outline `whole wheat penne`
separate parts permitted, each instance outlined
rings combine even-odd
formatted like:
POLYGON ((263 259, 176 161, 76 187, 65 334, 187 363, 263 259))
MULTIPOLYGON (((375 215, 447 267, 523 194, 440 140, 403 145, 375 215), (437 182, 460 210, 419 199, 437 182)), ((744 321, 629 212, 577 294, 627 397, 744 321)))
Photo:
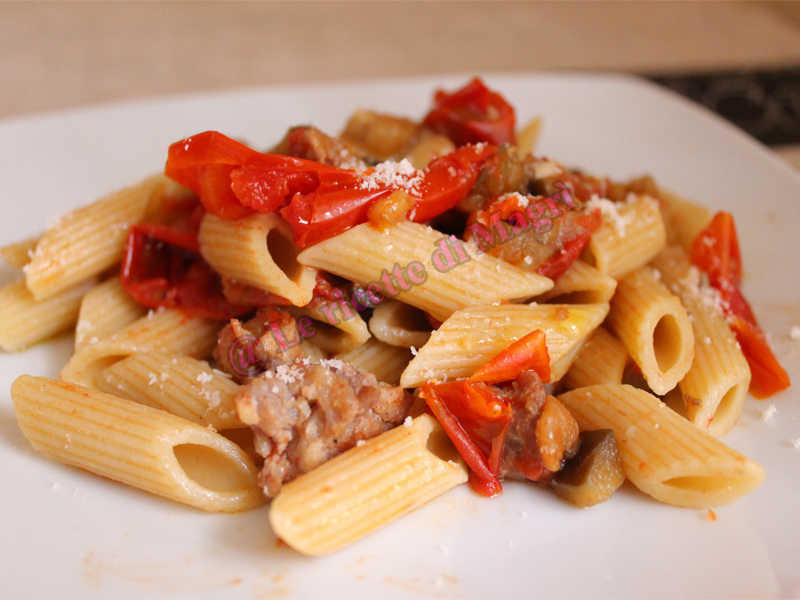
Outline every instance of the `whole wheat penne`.
POLYGON ((544 330, 551 364, 551 380, 558 381, 568 369, 579 347, 593 330, 599 326, 608 313, 608 304, 584 305, 524 305, 496 305, 467 308, 456 312, 435 331, 426 345, 422 347, 403 373, 400 384, 404 387, 415 387, 431 379, 467 377, 509 345, 536 329, 544 330))
POLYGON ((32 258, 33 254, 40 239, 40 236, 35 236, 22 241, 6 245, 0 248, 0 257, 9 265, 20 269, 29 264, 32 258))
POLYGON ((690 266, 687 255, 682 248, 672 247, 661 253, 653 263, 661 274, 662 280, 680 299, 690 318, 694 336, 694 358, 690 369, 679 383, 685 405, 686 416, 692 423, 718 437, 730 430, 738 419, 746 398, 751 378, 751 372, 740 346, 726 321, 719 303, 719 295, 712 289, 701 284, 698 270, 690 266))
POLYGON ((666 232, 658 202, 649 196, 636 196, 629 201, 616 203, 606 200, 600 200, 598 205, 603 213, 603 225, 592 235, 588 246, 581 256, 582 260, 594 267, 601 273, 618 279, 644 266, 666 246, 666 232))
POLYGON ((757 488, 765 478, 764 470, 758 463, 744 456, 692 425, 651 394, 628 385, 596 385, 579 389, 557 396, 575 417, 581 430, 610 428, 614 431, 627 478, 642 491, 665 503, 688 508, 705 508, 727 504, 757 488))
POLYGON ((631 274, 619 281, 616 293, 612 299, 608 320, 609 327, 621 340, 640 369, 650 388, 657 394, 662 395, 674 388, 690 369, 694 355, 695 341, 690 320, 678 297, 674 296, 658 279, 653 269, 645 268, 631 274))
POLYGON ((96 342, 107 337, 145 315, 148 310, 128 295, 122 286, 119 276, 115 276, 99 284, 86 293, 81 302, 75 338, 75 351, 78 352, 90 343, 96 342))
POLYGON ((431 336, 430 325, 422 312, 418 309, 402 302, 391 300, 387 300, 379 306, 375 308, 369 322, 369 328, 372 334, 379 340, 388 344, 407 348, 414 347, 422 347, 431 336))
POLYGON ((106 339, 90 344, 74 355, 60 373, 60 379, 97 389, 99 376, 104 369, 135 352, 151 350, 200 358, 207 357, 217 342, 217 334, 223 323, 215 320, 186 316, 176 309, 167 309, 151 312, 106 339))
POLYGON ((615 279, 600 272, 581 260, 576 260, 564 274, 554 280, 554 288, 536 298, 536 302, 550 302, 566 304, 592 304, 609 302, 614 294, 617 284, 615 279))
POLYGON ((626 364, 631 359, 623 343, 601 325, 591 334, 562 380, 567 389, 573 389, 598 384, 621 384, 626 364))
POLYGON ((209 511, 237 512, 254 508, 265 502, 257 481, 257 470, 248 456, 232 442, 204 427, 159 410, 67 382, 23 375, 14 382, 11 392, 20 428, 36 450, 59 461, 150 492, 209 511))
POLYGON ((238 417, 233 397, 239 387, 228 375, 210 367, 208 363, 186 356, 179 356, 156 352, 137 352, 105 369, 98 378, 98 387, 102 391, 146 405, 161 409, 180 417, 204 426, 210 426, 217 430, 241 428, 245 427, 238 417))
POLYGON ((18 351, 65 331, 74 326, 77 320, 82 297, 96 283, 93 279, 59 293, 45 300, 37 301, 27 288, 24 278, 13 283, 0 287, 0 349, 11 352, 18 351))
POLYGON ((297 306, 304 306, 311 300, 316 282, 317 269, 297 264, 298 249, 294 246, 291 227, 277 214, 257 214, 237 220, 223 220, 208 212, 203 219, 198 236, 202 255, 216 271, 224 276, 286 298, 297 306))
POLYGON ((363 537, 467 480, 467 469, 441 426, 430 415, 421 415, 408 425, 402 425, 346 452, 284 486, 271 505, 269 516, 274 532, 289 545, 302 553, 317 556, 328 554, 363 537))
POLYGON ((502 300, 524 299, 540 294, 552 288, 552 280, 525 271, 487 254, 477 254, 469 245, 447 237, 429 227, 411 222, 404 221, 382 231, 367 223, 354 227, 347 231, 304 250, 298 257, 299 263, 319 268, 362 284, 374 284, 376 293, 384 294, 428 312, 439 320, 444 320, 457 310, 469 306, 493 303, 502 300), (402 273, 400 280, 392 273, 402 273), (383 280, 383 291, 378 293, 383 280))
POLYGON ((162 175, 156 175, 134 185, 115 192, 89 205, 79 208, 64 215, 51 227, 46 230, 34 251, 31 262, 25 267, 27 286, 36 299, 46 299, 89 278, 99 274, 120 261, 130 227, 142 219, 152 198, 166 185, 168 180, 162 175))
POLYGON ((335 357, 363 370, 370 372, 375 375, 378 380, 393 385, 398 385, 402 373, 408 365, 412 358, 412 350, 403 347, 386 344, 373 337, 357 348, 340 354, 335 357))

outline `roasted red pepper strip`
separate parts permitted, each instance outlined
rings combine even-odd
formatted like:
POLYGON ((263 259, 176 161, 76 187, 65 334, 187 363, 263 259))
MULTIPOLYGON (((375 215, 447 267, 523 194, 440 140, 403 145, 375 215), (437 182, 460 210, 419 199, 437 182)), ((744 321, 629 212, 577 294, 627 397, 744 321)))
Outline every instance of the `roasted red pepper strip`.
POLYGON ((515 380, 524 370, 535 370, 543 382, 548 382, 551 376, 549 355, 546 343, 546 337, 544 331, 536 329, 507 347, 477 370, 466 380, 470 382, 484 382, 490 384, 515 380))
POLYGON ((477 481, 470 480, 480 493, 491 496, 501 492, 502 488, 498 475, 502 449, 506 433, 513 414, 510 406, 501 398, 495 395, 485 383, 456 382, 434 384, 426 383, 420 389, 420 395, 426 402, 476 477, 477 481))
POLYGON ((697 236, 690 249, 690 258, 693 264, 707 273, 710 285, 720 292, 723 309, 734 332, 750 367, 752 376, 750 391, 755 398, 764 399, 790 386, 790 379, 773 354, 751 308, 739 289, 741 273, 741 258, 733 216, 726 212, 719 212, 714 217, 710 225, 697 236))
POLYGON ((463 88, 451 94, 438 90, 434 99, 434 107, 424 120, 425 125, 435 131, 445 135, 458 146, 475 143, 485 142, 496 145, 516 143, 515 132, 515 112, 512 106, 499 94, 488 89, 479 78, 475 78, 463 88))
POLYGON ((200 256, 196 233, 175 230, 160 224, 140 224, 132 228, 127 241, 122 263, 121 282, 127 293, 138 303, 151 308, 178 308, 193 316, 226 320, 249 311, 250 307, 231 304, 224 298, 220 277, 200 256))
POLYGON ((540 275, 553 279, 555 279, 564 274, 580 255, 589 243, 592 235, 602 224, 602 218, 598 210, 588 212, 577 220, 582 230, 577 236, 567 241, 557 253, 540 265, 536 271, 540 275))

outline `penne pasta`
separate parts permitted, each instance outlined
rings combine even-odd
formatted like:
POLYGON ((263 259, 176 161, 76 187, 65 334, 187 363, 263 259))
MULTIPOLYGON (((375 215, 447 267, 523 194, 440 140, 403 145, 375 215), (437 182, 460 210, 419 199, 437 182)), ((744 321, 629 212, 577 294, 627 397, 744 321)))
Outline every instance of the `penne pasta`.
POLYGON ((356 367, 374 374, 379 381, 394 385, 399 384, 401 375, 413 357, 411 352, 415 351, 403 347, 386 344, 373 337, 359 347, 344 353, 340 354, 335 357, 344 361, 356 367))
POLYGON ((679 299, 660 283, 652 269, 642 269, 619 281, 618 288, 612 300, 608 320, 609 327, 618 336, 641 371, 650 388, 658 395, 662 395, 674 388, 690 369, 694 355, 695 342, 691 322, 679 299))
POLYGON ((544 331, 551 364, 551 379, 556 382, 564 375, 587 336, 600 325, 608 313, 608 304, 591 305, 498 305, 467 308, 456 312, 433 333, 428 343, 420 349, 401 377, 401 386, 414 387, 433 379, 452 379, 471 376, 475 370, 487 362, 512 343, 538 328, 544 331))
POLYGON ((379 340, 388 344, 407 348, 414 347, 420 348, 429 340, 431 333, 431 327, 424 314, 418 309, 398 301, 387 300, 374 310, 369 322, 369 328, 372 334, 379 340))
POLYGON ((727 504, 757 488, 766 475, 760 465, 730 448, 686 421, 651 394, 627 385, 593 385, 562 394, 558 398, 570 411, 576 419, 582 431, 609 427, 614 431, 627 478, 642 491, 663 502, 677 506, 691 508, 706 508, 727 504))
POLYGON ((504 300, 525 299, 542 293, 552 288, 552 281, 536 274, 529 273, 487 254, 478 255, 460 241, 448 241, 446 236, 424 225, 404 221, 383 231, 368 224, 359 225, 333 238, 324 241, 304 250, 298 257, 299 263, 319 268, 366 285, 371 293, 386 295, 426 311, 439 320, 443 320, 461 308, 504 300), (393 273, 405 273, 399 279, 393 273))
POLYGON ((102 391, 152 407, 161 409, 192 422, 218 430, 233 429, 246 427, 238 417, 233 397, 240 387, 228 375, 210 367, 208 363, 186 356, 178 356, 155 352, 137 352, 105 369, 98 377, 98 387, 102 391))
POLYGON ((178 309, 166 309, 151 312, 116 333, 109 338, 90 344, 74 355, 60 373, 60 379, 97 389, 99 385, 99 377, 103 370, 120 360, 136 352, 153 350, 167 353, 186 355, 196 358, 204 358, 210 354, 217 341, 217 334, 223 322, 208 319, 184 316, 178 309))
POLYGON ((313 303, 305 306, 293 308, 289 311, 297 320, 304 316, 315 320, 314 327, 313 344, 321 350, 329 354, 334 354, 347 351, 356 348, 366 342, 371 336, 367 324, 348 301, 338 301, 336 306, 341 307, 345 318, 339 319, 332 310, 328 311, 313 303))
POLYGON ((297 259, 298 250, 293 245, 291 227, 277 214, 258 214, 238 220, 223 220, 209 213, 204 216, 200 229, 199 240, 202 255, 216 271, 222 275, 285 298, 297 306, 304 306, 311 300, 316 283, 317 269, 298 264, 297 259))
POLYGON ((37 236, 22 241, 6 245, 0 248, 0 257, 9 265, 21 269, 30 263, 34 252, 41 237, 37 236))
POLYGON ((263 505, 264 499, 257 483, 257 470, 248 456, 236 445, 206 428, 163 411, 65 382, 23 375, 14 382, 11 393, 20 428, 36 450, 63 463, 81 468, 140 489, 209 511, 237 512, 263 505))
POLYGON ((534 154, 541 133, 543 118, 537 115, 521 128, 517 136, 517 148, 523 156, 528 153, 534 154))
POLYGON ((94 279, 60 293, 45 300, 37 301, 27 288, 25 281, 21 279, 13 283, 0 287, 0 348, 9 352, 15 352, 68 330, 75 325, 78 318, 82 297, 95 284, 94 279))
POLYGON ((662 281, 679 297, 690 318, 694 336, 694 357, 691 367, 679 384, 685 406, 686 417, 697 426, 718 437, 729 431, 737 421, 743 407, 751 380, 751 372, 740 346, 723 315, 718 298, 711 289, 702 287, 697 269, 691 267, 685 252, 680 247, 673 247, 662 253, 652 264, 661 272, 662 281))
POLYGON ((284 486, 271 505, 269 516, 272 527, 277 536, 293 548, 305 554, 319 556, 331 553, 363 537, 467 480, 467 470, 441 426, 430 415, 421 415, 407 425, 402 425, 350 450, 284 486))
POLYGON ((78 352, 90 343, 94 343, 107 337, 145 315, 148 310, 128 296, 121 284, 120 277, 115 276, 97 285, 84 295, 80 307, 75 337, 75 351, 78 352))
POLYGON ((626 366, 630 358, 624 344, 601 325, 590 336, 562 380, 567 389, 573 389, 598 384, 621 384, 626 366))
POLYGON ((631 201, 614 203, 602 199, 599 205, 603 214, 603 225, 592 236, 588 246, 581 256, 582 260, 594 267, 602 274, 618 279, 644 266, 666 246, 666 233, 658 202, 649 196, 637 196, 631 201))
POLYGON ((701 231, 707 227, 711 220, 711 212, 706 208, 693 203, 663 189, 659 189, 658 196, 664 205, 665 220, 667 225, 668 243, 672 245, 677 244, 688 250, 694 240, 701 231))
POLYGON ((113 193, 89 205, 75 210, 62 216, 56 224, 45 231, 34 252, 30 263, 25 267, 27 287, 37 300, 49 298, 70 287, 101 273, 121 260, 130 227, 142 219, 153 197, 167 185, 164 175, 156 175, 132 186, 113 193))
POLYGON ((617 287, 617 281, 613 278, 600 272, 581 260, 576 260, 564 274, 554 280, 554 287, 536 298, 536 302, 550 302, 564 304, 592 304, 605 303, 610 301, 617 287))

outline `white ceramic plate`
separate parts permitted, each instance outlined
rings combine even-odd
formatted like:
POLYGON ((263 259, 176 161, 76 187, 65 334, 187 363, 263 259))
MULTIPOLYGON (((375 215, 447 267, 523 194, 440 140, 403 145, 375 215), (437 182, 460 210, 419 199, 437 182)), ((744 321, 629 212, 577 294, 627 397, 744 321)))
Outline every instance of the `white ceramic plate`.
MULTIPOLYGON (((502 497, 483 500, 462 486, 376 534, 329 558, 311 559, 277 545, 263 509, 240 515, 209 515, 49 461, 34 452, 17 427, 8 390, 14 378, 23 372, 54 377, 69 355, 71 338, 64 338, 18 355, 0 355, 0 594, 4 597, 503 597, 739 597, 800 595, 800 453, 789 441, 800 436, 800 395, 794 388, 764 403, 748 400, 741 422, 724 441, 763 464, 769 475, 760 489, 730 506, 718 509, 715 523, 704 512, 664 506, 626 486, 610 502, 584 511, 572 508, 534 485, 508 484, 502 497), (759 418, 770 403, 778 412, 766 423, 759 418)), ((796 277, 800 243, 800 176, 759 145, 711 115, 670 94, 638 80, 616 76, 548 75, 486 77, 516 106, 521 123, 537 113, 546 118, 540 151, 562 162, 619 178, 651 172, 662 185, 716 208, 735 212, 747 273, 745 290, 792 378, 800 384, 800 343, 789 339, 790 326, 800 325, 800 283, 796 277)), ((423 115, 437 86, 454 89, 468 79, 464 77, 266 89, 148 101, 0 123, 0 243, 10 242, 41 231, 47 219, 163 167, 168 143, 213 128, 265 147, 278 139, 289 125, 310 123, 337 133, 354 107, 363 107, 416 117, 423 115)))

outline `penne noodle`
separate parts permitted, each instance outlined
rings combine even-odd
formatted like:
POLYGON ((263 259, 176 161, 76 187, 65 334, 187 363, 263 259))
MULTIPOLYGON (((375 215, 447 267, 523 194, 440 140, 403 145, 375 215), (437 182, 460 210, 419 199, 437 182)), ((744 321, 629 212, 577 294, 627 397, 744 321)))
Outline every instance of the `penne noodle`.
POLYGON ((664 204, 665 221, 668 238, 668 244, 681 246, 688 251, 689 247, 700 232, 707 227, 711 220, 711 214, 708 209, 684 199, 666 190, 659 189, 658 197, 664 204))
POLYGON ((294 247, 291 227, 277 214, 257 214, 237 220, 223 220, 207 212, 203 219, 198 237, 203 257, 221 275, 283 297, 297 306, 304 306, 312 299, 316 281, 317 270, 297 263, 298 250, 294 247))
POLYGON ((321 307, 313 303, 302 307, 295 307, 288 310, 296 320, 304 316, 315 320, 314 327, 313 343, 316 347, 330 355, 351 350, 365 343, 371 336, 367 324, 348 301, 336 301, 337 307, 341 307, 345 318, 339 319, 332 309, 321 310, 321 307))
POLYGON ((718 437, 728 432, 737 421, 744 405, 751 379, 751 371, 742 351, 722 312, 717 295, 709 288, 701 287, 699 273, 696 268, 691 267, 685 251, 678 247, 671 247, 656 258, 653 264, 661 273, 662 280, 672 291, 678 295, 690 318, 694 336, 694 357, 691 367, 679 384, 685 406, 686 417, 693 423, 713 436, 718 437))
POLYGON ((276 535, 290 546, 304 554, 319 556, 331 553, 363 537, 467 480, 467 469, 447 436, 433 417, 422 414, 411 422, 384 433, 346 452, 284 486, 271 505, 269 515, 271 525, 276 535))
POLYGON ((340 354, 335 357, 344 361, 356 367, 374 374, 379 381, 394 385, 398 385, 403 372, 413 357, 412 350, 403 347, 386 344, 373 337, 359 347, 344 353, 340 354))
POLYGON ((33 254, 40 239, 40 235, 22 241, 6 245, 0 248, 0 256, 8 265, 22 269, 29 264, 32 258, 33 254))
POLYGON ((45 231, 34 252, 31 261, 25 268, 27 285, 36 300, 49 298, 64 290, 101 273, 121 260, 130 228, 143 218, 151 201, 167 184, 164 175, 156 175, 132 186, 113 193, 89 205, 70 212, 60 218, 56 224, 45 231))
POLYGON ((610 301, 617 287, 617 281, 613 278, 600 272, 581 260, 576 260, 564 274, 554 280, 554 287, 536 298, 536 302, 550 302, 564 304, 592 304, 605 303, 610 301))
POLYGON ((209 511, 235 512, 252 509, 265 503, 257 481, 257 470, 248 456, 235 444, 204 427, 150 407, 61 381, 23 375, 14 382, 11 393, 20 428, 36 450, 63 463, 81 468, 140 489, 209 511))
POLYGON ((102 391, 152 407, 161 409, 192 422, 211 427, 218 431, 245 427, 238 417, 233 397, 240 387, 228 375, 210 367, 207 363, 187 356, 177 356, 156 352, 137 352, 105 369, 98 378, 98 387, 102 391))
POLYGON ((618 279, 644 266, 666 246, 666 233, 658 202, 649 196, 637 196, 631 201, 613 203, 609 201, 600 201, 600 207, 603 212, 603 225, 592 235, 588 246, 581 256, 582 260, 594 267, 602 274, 618 279))
POLYGON ((414 347, 420 348, 429 340, 431 333, 431 327, 424 314, 416 308, 398 301, 387 300, 375 308, 369 322, 369 328, 372 334, 379 340, 388 344, 407 348, 414 347))
POLYGON ((627 385, 593 385, 562 394, 558 398, 570 411, 576 419, 582 431, 607 428, 614 430, 626 476, 639 489, 660 501, 677 506, 691 508, 706 508, 727 504, 757 488, 765 477, 764 469, 754 461, 744 456, 692 425, 651 394, 627 385))
POLYGON ((517 147, 521 155, 533 154, 536 148, 541 133, 543 118, 537 115, 526 124, 521 129, 517 135, 517 147))
POLYGON ((37 301, 27 288, 23 278, 13 283, 0 287, 0 348, 8 352, 15 352, 68 330, 74 326, 78 318, 82 297, 95 284, 93 280, 63 291, 45 300, 37 301))
POLYGON ((671 294, 665 286, 659 282, 653 269, 644 268, 619 281, 616 293, 612 299, 608 320, 609 327, 618 336, 641 371, 650 388, 658 395, 662 395, 674 388, 690 369, 694 356, 695 341, 690 320, 679 298, 671 294))
POLYGON ((148 310, 127 295, 120 281, 120 276, 115 276, 99 284, 86 293, 81 302, 75 337, 75 351, 78 352, 89 344, 96 342, 107 337, 145 315, 148 310))
POLYGON ((604 327, 600 326, 592 333, 572 364, 562 381, 567 389, 573 389, 598 384, 622 384, 626 365, 630 358, 624 344, 604 327))
POLYGON ((89 345, 74 355, 60 373, 59 379, 97 389, 99 385, 99 377, 104 369, 135 352, 152 350, 173 354, 187 355, 196 358, 203 358, 209 356, 217 341, 217 333, 224 323, 220 321, 184 316, 178 309, 167 309, 151 312, 106 339, 89 345))
POLYGON ((429 227, 411 222, 404 221, 384 230, 379 230, 367 223, 354 227, 343 233, 304 250, 298 257, 299 263, 319 268, 362 284, 375 290, 384 289, 381 293, 426 311, 439 320, 444 320, 457 310, 469 306, 494 303, 503 300, 526 299, 542 293, 552 288, 552 280, 525 271, 487 254, 477 255, 471 246, 445 236, 429 227), (399 271, 405 274, 399 279, 391 274, 399 271))
POLYGON ((467 308, 456 312, 433 333, 428 343, 420 349, 401 377, 401 386, 409 388, 418 386, 431 379, 452 379, 471 376, 475 370, 487 362, 512 343, 538 328, 544 331, 551 364, 551 381, 558 381, 568 369, 580 346, 591 332, 600 325, 608 313, 608 304, 592 305, 497 305, 467 308))

